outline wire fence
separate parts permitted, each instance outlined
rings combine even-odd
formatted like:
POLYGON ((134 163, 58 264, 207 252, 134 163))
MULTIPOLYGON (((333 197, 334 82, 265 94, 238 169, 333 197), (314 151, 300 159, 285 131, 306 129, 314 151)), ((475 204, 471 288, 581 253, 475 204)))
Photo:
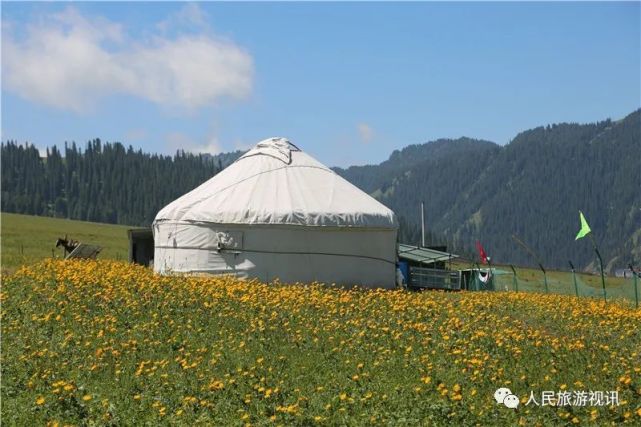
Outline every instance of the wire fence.
POLYGON ((511 272, 493 268, 492 286, 493 290, 502 290, 520 292, 528 292, 551 293, 597 298, 610 302, 617 302, 639 308, 641 297, 641 280, 634 274, 630 277, 625 278, 617 277, 605 277, 605 293, 600 275, 589 276, 572 272, 549 272, 545 274, 541 273, 538 275, 531 273, 520 275, 516 270, 511 272))

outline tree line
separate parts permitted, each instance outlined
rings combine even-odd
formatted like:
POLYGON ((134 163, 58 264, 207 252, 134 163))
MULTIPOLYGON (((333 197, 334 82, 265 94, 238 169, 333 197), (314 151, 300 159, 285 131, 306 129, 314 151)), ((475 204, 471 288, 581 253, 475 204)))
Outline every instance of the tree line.
POLYGON ((116 143, 103 143, 98 139, 93 139, 82 150, 76 143, 66 144, 61 150, 55 146, 46 149, 43 157, 36 146, 9 141, 1 145, 2 189, 1 210, 7 212, 75 219, 79 220, 132 225, 149 225, 160 208, 213 176, 222 169, 221 163, 212 157, 178 151, 174 156, 150 154, 116 143))
MULTIPOLYGON (((19 144, 15 140, 1 144, 2 188, 1 210, 7 212, 127 225, 148 226, 162 207, 209 179, 244 153, 239 151, 217 155, 186 153, 180 150, 173 156, 150 154, 116 143, 104 143, 97 139, 89 141, 82 150, 76 143, 65 144, 62 150, 53 145, 42 154, 33 144, 19 144)), ((418 245, 421 239, 420 228, 414 223, 400 216, 399 241, 418 245)), ((461 248, 462 244, 427 230, 427 240, 430 244, 461 248)))

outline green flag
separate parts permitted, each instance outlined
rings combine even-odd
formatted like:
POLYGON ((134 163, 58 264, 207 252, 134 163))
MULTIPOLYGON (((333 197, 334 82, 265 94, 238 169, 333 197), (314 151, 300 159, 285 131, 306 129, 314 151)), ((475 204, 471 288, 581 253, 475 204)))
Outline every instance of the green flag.
POLYGON ((579 210, 580 216, 581 228, 578 233, 575 239, 576 240, 585 237, 589 232, 590 234, 591 230, 585 218, 583 213, 579 210))

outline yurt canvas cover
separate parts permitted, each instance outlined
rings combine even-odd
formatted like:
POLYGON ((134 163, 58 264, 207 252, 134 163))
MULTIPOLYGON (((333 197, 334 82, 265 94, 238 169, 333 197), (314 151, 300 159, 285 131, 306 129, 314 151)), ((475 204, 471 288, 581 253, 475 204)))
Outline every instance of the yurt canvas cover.
POLYGON ((153 222, 155 249, 154 270, 162 274, 183 273, 232 274, 238 277, 249 277, 269 281, 277 278, 282 282, 319 282, 376 287, 393 287, 395 280, 397 221, 392 211, 283 138, 272 138, 261 142, 231 165, 208 181, 163 208, 153 222))

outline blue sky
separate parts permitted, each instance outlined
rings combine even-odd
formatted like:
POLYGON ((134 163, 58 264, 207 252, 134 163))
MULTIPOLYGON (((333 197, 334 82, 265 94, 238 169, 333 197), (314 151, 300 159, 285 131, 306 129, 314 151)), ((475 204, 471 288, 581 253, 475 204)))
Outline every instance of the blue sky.
POLYGON ((119 141, 150 152, 173 153, 177 148, 209 152, 241 150, 269 136, 285 136, 326 164, 341 166, 383 162, 394 149, 439 138, 467 136, 505 144, 522 130, 554 122, 591 122, 609 118, 619 119, 641 106, 641 12, 639 3, 110 3, 2 3, 2 140, 29 141, 40 147, 72 141, 83 144, 96 136, 105 141, 119 141))

